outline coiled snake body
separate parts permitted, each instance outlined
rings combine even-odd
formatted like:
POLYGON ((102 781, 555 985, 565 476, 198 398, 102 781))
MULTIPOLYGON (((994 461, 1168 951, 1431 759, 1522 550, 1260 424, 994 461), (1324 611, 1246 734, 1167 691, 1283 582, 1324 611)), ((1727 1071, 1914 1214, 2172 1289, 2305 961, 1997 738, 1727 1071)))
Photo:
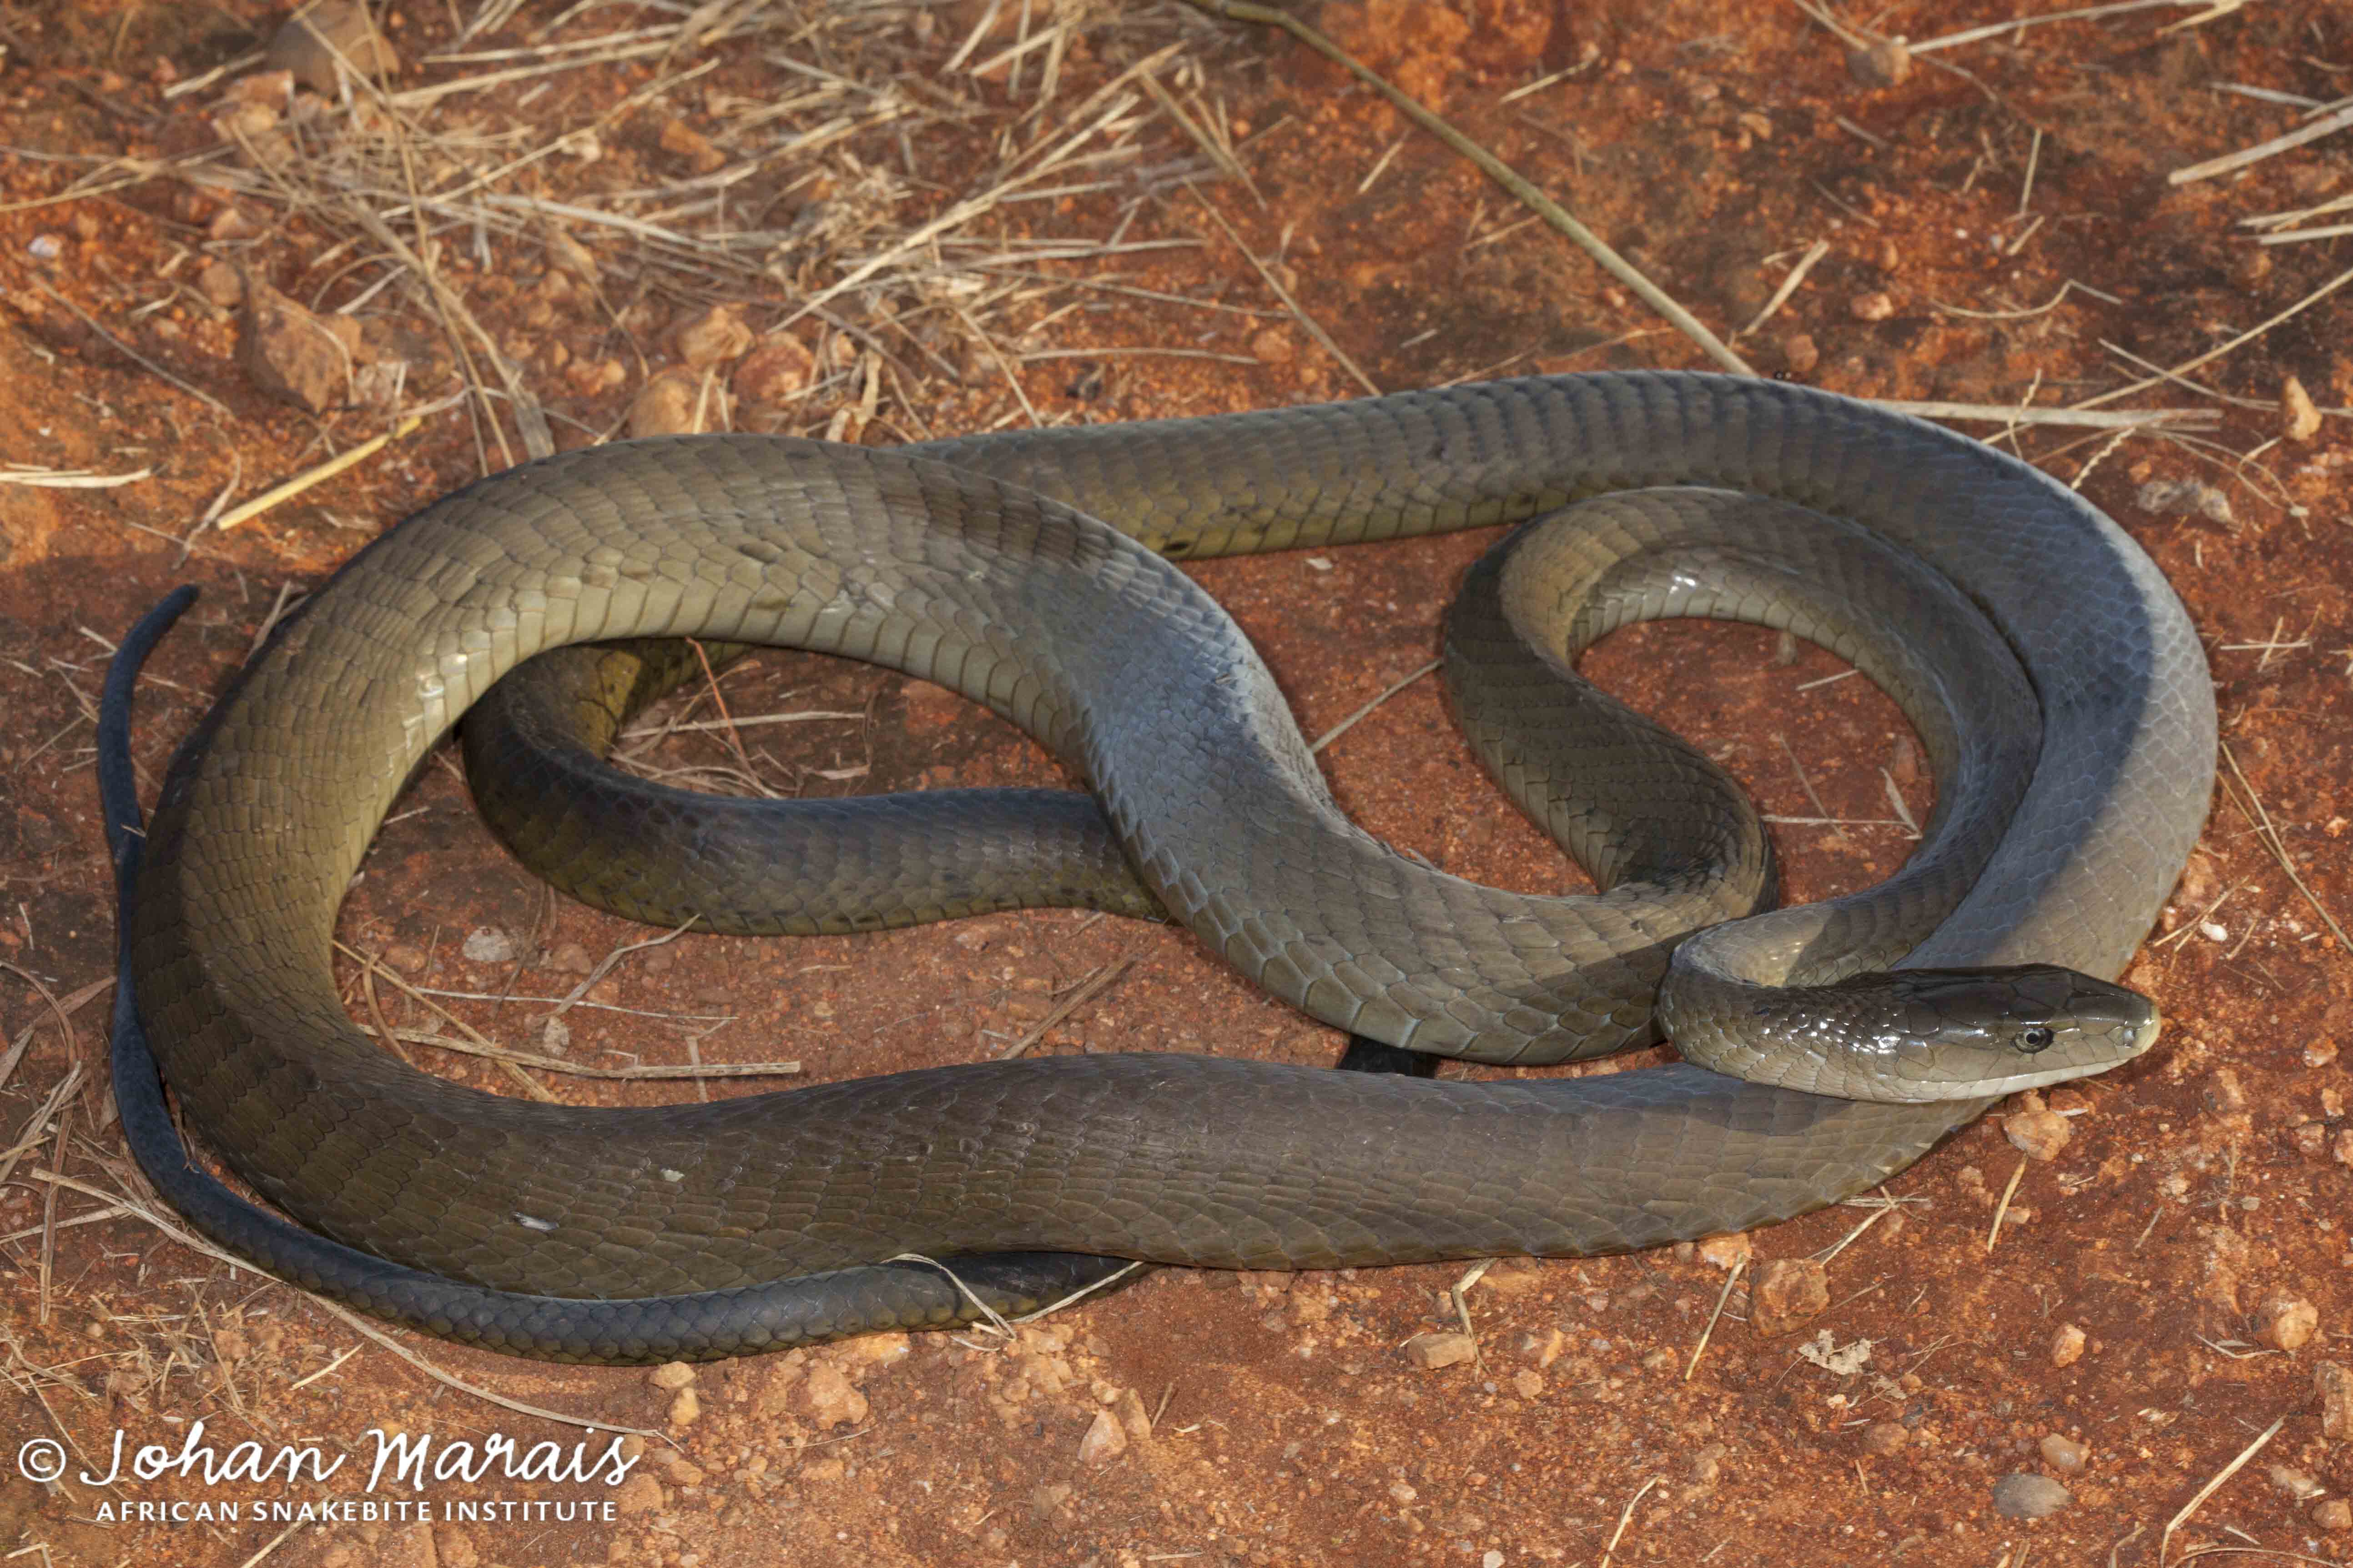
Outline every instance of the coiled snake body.
MULTIPOLYGON (((2028 1023, 1991 1030, 1997 1057, 2116 1023, 2105 1061, 2144 1048, 2151 1022, 2035 971, 1976 978, 1952 970, 2045 963, 2113 978, 2156 915, 2202 822, 2211 784, 2214 715, 2199 640, 2156 567, 2111 522, 2039 473, 1973 442, 1824 394, 1733 378, 1657 373, 1514 381, 1263 414, 981 437, 895 454, 744 437, 624 444, 529 464, 441 500, 367 547, 259 655, 174 762, 144 851, 126 952, 140 1017, 188 1118, 256 1187, 324 1235, 308 1238, 173 1173, 165 1191, 217 1235, 285 1274, 435 1331, 528 1353, 612 1361, 721 1354, 947 1315, 957 1304, 872 1306, 895 1258, 1039 1250, 1258 1268, 1618 1250, 1750 1226, 1835 1201, 1899 1170, 2004 1088, 2085 1069, 2084 1061, 1971 1090, 1892 1026, 1992 988, 2024 1003, 2028 1023), (1392 854, 1338 818, 1262 665, 1181 572, 1073 507, 1181 555, 1508 522, 1596 492, 1668 484, 1757 493, 1841 518, 1926 560, 1991 619, 2041 709, 2040 737, 1979 742, 1976 705, 2004 680, 1998 645, 1877 667, 1869 637, 1850 656, 1897 688, 1939 765, 1938 815, 1898 897, 1717 928, 1674 1025, 1682 1045, 1807 997, 1799 1032, 1861 1014, 1867 1076, 1924 1104, 1834 1099, 1685 1065, 1566 1082, 1427 1082, 1171 1055, 987 1063, 683 1107, 591 1110, 489 1097, 405 1068, 350 1024, 327 964, 334 910, 376 825, 418 760, 491 682, 543 647, 611 637, 700 636, 842 651, 939 680, 1004 712, 1085 773, 1135 874, 1201 940, 1279 995, 1367 1037, 1485 1060, 1554 1061, 1649 1037, 1649 998, 1676 943, 1761 890, 1763 865, 1691 871, 1686 839, 1639 820, 1660 778, 1687 778, 1690 758, 1629 742, 1624 781, 1564 795, 1546 781, 1562 751, 1502 735, 1488 699, 1456 684, 1472 736, 1514 789, 1553 816, 1608 890, 1590 900, 1527 900, 1477 888, 1392 854), (1981 794, 2017 801, 1989 831, 1948 821, 1981 794), (1909 950, 1894 992, 1853 977, 1909 950)), ((1731 565, 1730 584, 1552 551, 1472 574, 1471 594, 1536 602, 1601 584, 1568 647, 1648 613, 1767 613, 1838 640, 1842 603, 1757 612, 1774 581, 1823 578, 1869 547, 1800 518, 1816 564, 1778 563, 1756 513, 1706 496, 1669 500, 1663 525, 1731 565)), ((1510 686, 1567 653, 1517 651, 1456 617, 1449 658, 1510 686)), ((1779 1083, 1854 1089, 1778 1064, 1779 1083)))

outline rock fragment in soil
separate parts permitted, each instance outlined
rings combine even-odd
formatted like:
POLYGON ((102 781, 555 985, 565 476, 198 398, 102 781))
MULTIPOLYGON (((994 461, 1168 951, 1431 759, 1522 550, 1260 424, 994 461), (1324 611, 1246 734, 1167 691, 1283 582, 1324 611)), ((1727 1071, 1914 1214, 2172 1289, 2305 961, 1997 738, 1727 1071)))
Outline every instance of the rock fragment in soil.
POLYGON ((2087 1336, 2083 1329, 2072 1323, 2063 1323, 2054 1331, 2051 1344, 2051 1361, 2054 1367, 2063 1368, 2072 1365, 2082 1358, 2087 1344, 2087 1336))
POLYGON ((470 962, 491 963, 512 963, 515 956, 515 945, 512 938, 503 931, 489 927, 480 927, 470 931, 464 940, 461 950, 464 957, 470 962))
POLYGON ((1829 1297, 1826 1268, 1820 1262, 1809 1258, 1776 1258, 1763 1265, 1752 1302, 1751 1323, 1758 1333, 1769 1336, 1789 1331, 1829 1308, 1829 1297))
POLYGON ((1912 55, 1904 38, 1877 39, 1848 50, 1846 62, 1851 79, 1866 87, 1878 88, 1898 85, 1909 78, 1912 68, 1912 55))
POLYGON ((2287 438, 2300 444, 2308 444, 2319 430, 2323 417, 2300 380, 2290 374, 2283 383, 2281 397, 2282 432, 2287 438))
POLYGON ((2319 1503, 2311 1511, 2310 1517, 2316 1527, 2330 1532, 2341 1532, 2353 1529, 2353 1504, 2344 1500, 2328 1500, 2319 1503))
POLYGON ((2315 1389, 2322 1402, 2323 1434, 2333 1440, 2353 1436, 2353 1371, 2339 1363, 2323 1362, 2315 1367, 2315 1389))
POLYGON ((2289 1292, 2274 1292, 2259 1305, 2253 1319, 2255 1334, 2259 1342, 2281 1351, 2294 1352, 2310 1342, 2317 1328, 2317 1310, 2312 1302, 2289 1292))
POLYGON ((2267 1476, 2275 1488, 2295 1500, 2308 1501, 2323 1496, 2327 1489, 2309 1474, 2284 1464, 2274 1464, 2267 1468, 2267 1476))
POLYGON ((1897 1453, 1909 1444, 1911 1436, 1910 1431, 1898 1422, 1874 1422, 1864 1428, 1860 1440, 1862 1449, 1867 1455, 1884 1458, 1897 1453))
POLYGON ((2083 1470, 2088 1459, 2088 1449, 2084 1444, 2060 1434, 2053 1433, 2043 1436, 2038 1446, 2042 1460, 2053 1469, 2063 1474, 2072 1475, 2083 1470))
POLYGON ((2155 479, 2142 485, 2135 496, 2137 508, 2154 515, 2178 514, 2202 516, 2209 521, 2228 526, 2235 526, 2234 517, 2228 496, 2221 489, 2194 479, 2166 480, 2155 479))
POLYGON ((1119 1420, 1111 1411, 1099 1410, 1080 1444, 1078 1458, 1082 1465, 1092 1468, 1107 1465, 1125 1453, 1129 1444, 1128 1435, 1119 1420))
POLYGON ((632 437, 694 434, 720 426, 720 390, 715 384, 706 388, 703 376, 680 366, 659 373, 642 388, 632 402, 628 414, 628 428, 632 437))
POLYGON ((798 1410, 815 1426, 824 1431, 843 1426, 856 1426, 864 1422, 870 1410, 868 1399, 852 1384, 840 1368, 829 1360, 812 1360, 806 1376, 796 1392, 798 1410))
POLYGON ((1992 1499, 1997 1511, 2008 1519, 2040 1519, 2056 1513, 2071 1501, 2071 1494, 2063 1485, 2050 1478, 2029 1472, 2018 1472, 2005 1477, 1993 1487, 1992 1499))
POLYGON ((1472 1336, 1456 1331, 1432 1331, 1415 1335, 1404 1346, 1405 1354, 1412 1365, 1423 1370, 1435 1370, 1472 1361, 1477 1355, 1476 1342, 1472 1336))
POLYGON ((2064 1149, 2073 1132, 2068 1119, 2047 1107, 2040 1095, 2030 1091, 2021 1097, 2021 1108, 2004 1118, 2003 1133, 2011 1145, 2039 1163, 2054 1161, 2064 1149))
POLYGON ((681 360, 691 368, 700 370, 743 356, 754 344, 754 335, 732 306, 716 305, 679 328, 675 342, 681 360))
POLYGON ((240 318, 237 355, 240 365, 256 387, 271 397, 319 415, 344 401, 352 363, 350 350, 325 321, 248 275, 246 280, 245 307, 240 318))

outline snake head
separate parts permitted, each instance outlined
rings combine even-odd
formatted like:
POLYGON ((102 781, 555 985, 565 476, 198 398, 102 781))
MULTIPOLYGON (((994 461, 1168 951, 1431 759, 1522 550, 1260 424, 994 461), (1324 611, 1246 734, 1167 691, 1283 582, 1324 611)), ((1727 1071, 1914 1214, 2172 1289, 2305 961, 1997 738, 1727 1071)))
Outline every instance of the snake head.
POLYGON ((1831 988, 1873 994, 1879 1013, 1864 1029, 1863 1052, 1882 1063, 1889 1092, 1873 1098, 1920 1100, 2008 1094, 2105 1070, 2146 1052, 2160 1034, 2161 1019, 2155 1003, 2134 991, 2053 964, 1964 969, 1909 969, 1852 976, 1831 988))

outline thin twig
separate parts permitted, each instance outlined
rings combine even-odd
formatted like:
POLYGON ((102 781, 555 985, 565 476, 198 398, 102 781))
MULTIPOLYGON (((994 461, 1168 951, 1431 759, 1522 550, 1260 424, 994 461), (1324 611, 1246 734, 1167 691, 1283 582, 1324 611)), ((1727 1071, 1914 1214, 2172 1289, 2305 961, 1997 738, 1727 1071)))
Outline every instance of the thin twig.
POLYGON ((1247 246, 1216 206, 1188 180, 1187 188, 1303 328, 1332 355, 1369 395, 1379 396, 1382 390, 1303 307, 1275 272, 1247 246))
POLYGON ((1279 27, 1356 76, 1414 121, 1471 162, 1588 254, 1607 272, 1634 292, 1726 370, 1753 376, 1758 374, 1746 361, 1590 230, 1503 161, 1344 51, 1318 30, 1286 12, 1241 0, 1188 0, 1198 7, 1227 19, 1279 27))

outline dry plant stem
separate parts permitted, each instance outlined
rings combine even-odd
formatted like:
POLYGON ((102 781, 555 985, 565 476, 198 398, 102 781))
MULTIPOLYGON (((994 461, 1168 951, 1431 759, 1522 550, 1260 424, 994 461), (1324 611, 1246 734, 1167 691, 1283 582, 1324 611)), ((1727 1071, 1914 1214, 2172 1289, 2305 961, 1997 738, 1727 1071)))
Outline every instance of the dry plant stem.
POLYGON ((1422 105, 1345 53, 1319 31, 1288 13, 1242 0, 1190 0, 1196 6, 1228 19, 1280 27, 1371 86, 1403 113, 1481 169, 1556 230, 1586 250, 1603 269, 1631 290, 1696 344, 1722 368, 1740 374, 1757 375, 1755 368, 1572 216, 1507 164, 1422 105))
POLYGON ((1042 1019, 1003 1054, 1001 1059, 1011 1059, 1023 1054, 1050 1030, 1076 1010, 1099 995, 1127 973, 1136 961, 1135 955, 1129 954, 1106 964, 1055 1005, 1042 1019))
POLYGON ((1627 1502, 1599 1559, 1599 1568, 1609 1568, 1612 1555, 1625 1534, 1638 1506, 1644 1497, 1662 1483, 1662 1478, 1653 1476, 1646 1479, 1627 1502))
POLYGON ((485 1046, 426 1030, 404 1029, 393 1031, 397 1040, 519 1065, 557 1074, 609 1080, 699 1080, 795 1076, 803 1069, 798 1060, 738 1064, 641 1065, 621 1068, 602 1068, 573 1063, 562 1058, 485 1046))
POLYGON ((2227 742, 2222 742, 2220 750, 2245 800, 2237 802, 2264 844, 2297 889, 2336 937, 2342 950, 2353 952, 2353 942, 2349 942, 2343 928, 2304 880, 2286 851, 2280 834, 2246 778, 2227 742))
POLYGON ((1419 679, 1441 668, 1444 660, 1433 658, 1394 682, 1315 740, 1309 748, 1312 754, 1320 752, 1388 700, 1419 679))
POLYGON ((2234 1458, 2204 1485, 2167 1524, 2160 1537, 2158 1561, 2160 1566, 2168 1561, 2170 1542, 2176 1531, 2192 1516, 2198 1509, 2269 1444, 2284 1426, 2287 1415, 2283 1414, 2234 1458))
POLYGON ((1753 334, 1776 314, 1794 293, 1812 268, 1829 253, 1831 247, 1829 241, 1817 238, 1809 247, 1755 317, 1734 335, 1736 340, 1753 334))
POLYGON ((225 417, 235 419, 232 410, 218 399, 172 374, 128 346, 109 331, 79 306, 49 286, 46 280, 36 279, 38 287, 52 299, 68 309, 93 332, 142 368, 175 388, 195 398, 225 417))
POLYGON ((214 526, 224 531, 240 525, 370 458, 392 441, 404 438, 422 424, 420 416, 409 415, 393 427, 230 510, 217 520, 214 526))
POLYGON ((2295 130, 2250 148, 2172 171, 2168 177, 2169 184, 2178 185, 2232 172, 2316 140, 2353 124, 2353 107, 2344 108, 2295 130))
MULTIPOLYGON (((2217 347, 2171 367, 2170 374, 2180 375, 2221 357, 2286 321, 2353 280, 2353 268, 2339 274, 2282 311, 2217 347)), ((2161 384, 2162 377, 2150 377, 2069 405, 2072 413, 2092 409, 2161 384)))
MULTIPOLYGON (((406 994, 440 1016, 484 1047, 484 1054, 497 1060, 511 1054, 481 1037, 462 1020, 442 1008, 373 954, 363 954, 337 942, 335 950, 363 965, 367 972, 381 973, 406 994)), ((501 1059, 501 1064, 511 1077, 534 1099, 552 1103, 557 1098, 519 1068, 513 1062, 501 1059)))
POLYGON ((2150 9, 2195 9, 2209 6, 2209 0, 2116 0, 2111 3, 1988 24, 1906 47, 1915 55, 1966 45, 2008 35, 2033 26, 2074 19, 2084 19, 2150 9))
MULTIPOLYGON (((374 1325, 329 1300, 304 1293, 306 1298, 444 1384, 510 1410, 562 1424, 668 1442, 659 1432, 599 1421, 588 1416, 550 1411, 480 1387, 447 1373, 379 1331, 374 1325)), ((119 1207, 194 1253, 227 1264, 233 1268, 259 1273, 251 1263, 214 1245, 162 1216, 152 1205, 119 1193, 110 1193, 52 1170, 37 1168, 31 1174, 36 1179, 119 1207)))
POLYGON ((2027 1169, 2028 1160, 2022 1157, 2006 1185, 1994 1215, 1985 1244, 1984 1251, 1989 1254, 1995 1248, 2011 1201, 2027 1169))
POLYGON ((1711 1339, 1717 1322, 1721 1320, 1733 1290, 1746 1268, 1748 1259, 1744 1257, 1732 1267, 1707 1323, 1695 1345, 1683 1374, 1683 1382, 1690 1382, 1711 1339))
POLYGON ((2024 426, 2041 425, 2116 430, 2127 430, 2154 426, 2200 426, 2219 423, 2211 410, 2190 408, 2097 412, 2080 405, 2063 408, 2038 408, 2015 405, 1870 399, 1873 406, 1927 419, 2024 426))
POLYGON ((1215 205, 1188 180, 1187 186, 1198 202, 1303 328, 1370 395, 1381 395, 1381 389, 1302 306, 1270 267, 1249 247, 1215 205))
MULTIPOLYGON (((79 1055, 78 1038, 70 1019, 69 1007, 61 1005, 45 983, 29 972, 12 963, 0 960, 0 969, 16 975, 35 990, 56 1020, 69 1060, 78 1063, 79 1055)), ((0 1087, 5 1087, 28 1047, 34 1030, 28 1026, 5 1057, 0 1057, 0 1087)), ((93 984, 76 994, 75 1006, 95 994, 100 986, 93 984)))

